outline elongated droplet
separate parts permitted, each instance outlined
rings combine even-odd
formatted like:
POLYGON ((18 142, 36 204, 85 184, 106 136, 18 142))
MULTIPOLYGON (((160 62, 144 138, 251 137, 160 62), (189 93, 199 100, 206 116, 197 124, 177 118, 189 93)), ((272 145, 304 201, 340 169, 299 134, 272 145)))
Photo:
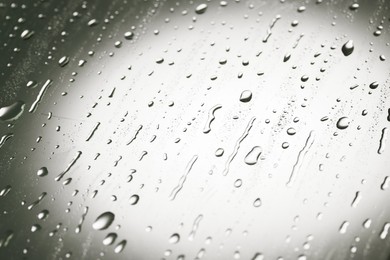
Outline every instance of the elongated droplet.
POLYGON ((356 208, 356 207, 360 201, 362 197, 360 191, 357 191, 355 195, 355 199, 354 197, 352 204, 350 205, 355 208, 356 208))
POLYGON ((115 218, 115 215, 111 212, 108 211, 103 213, 99 216, 97 218, 94 222, 92 226, 95 230, 103 230, 108 228, 113 222, 115 218))
POLYGON ((240 146, 242 142, 248 135, 250 131, 253 126, 253 124, 256 119, 256 117, 252 117, 249 122, 243 133, 240 137, 236 142, 235 146, 233 150, 225 164, 225 168, 223 172, 222 171, 222 175, 226 176, 228 174, 230 166, 231 163, 237 154, 239 150, 240 146))
POLYGON ((36 99, 31 106, 29 110, 30 113, 33 113, 36 109, 38 105, 41 101, 45 93, 52 83, 52 81, 48 79, 42 87, 36 99))
POLYGON ((386 127, 382 129, 381 137, 379 143, 378 154, 382 154, 384 152, 385 148, 385 146, 388 134, 388 127, 387 129, 386 127))
POLYGON ((203 132, 205 134, 210 132, 211 130, 211 124, 215 119, 215 114, 214 116, 215 111, 221 108, 222 108, 222 106, 218 104, 211 108, 208 115, 208 118, 204 127, 203 132))
POLYGON ((193 240, 199 227, 200 222, 203 218, 203 215, 201 214, 199 215, 198 215, 196 219, 194 221, 191 232, 190 233, 188 238, 190 241, 194 241, 193 240))
POLYGON ((349 222, 348 221, 344 221, 341 225, 339 229, 339 233, 341 234, 345 234, 349 225, 349 222))
POLYGON ((29 205, 27 209, 30 210, 34 208, 36 206, 44 199, 47 194, 48 193, 44 192, 38 197, 38 199, 29 205))
POLYGON ((66 169, 55 178, 55 181, 60 181, 64 176, 72 167, 77 161, 80 157, 82 153, 83 152, 79 151, 76 154, 76 155, 68 165, 66 169))
POLYGON ((3 135, 0 139, 0 148, 5 144, 7 140, 8 140, 14 136, 12 133, 7 134, 3 135))
POLYGON ((68 58, 70 57, 64 56, 63 57, 62 56, 58 62, 58 64, 62 67, 66 66, 69 62, 70 59, 68 58))
POLYGON ((287 183, 285 184, 289 187, 291 187, 297 177, 299 171, 304 161, 304 159, 306 155, 310 149, 313 144, 315 139, 314 135, 314 131, 311 131, 308 137, 304 146, 300 152, 299 152, 296 163, 294 164, 293 169, 290 175, 290 177, 287 183))
POLYGON ((344 55, 344 56, 348 56, 353 53, 354 49, 354 45, 352 40, 347 41, 344 45, 343 45, 341 50, 344 55))
POLYGON ((383 227, 382 232, 381 230, 380 237, 381 239, 385 239, 387 236, 389 231, 390 225, 390 223, 386 222, 383 227))
POLYGON ((0 110, 0 120, 8 121, 12 121, 18 119, 24 111, 25 103, 21 101, 16 101, 16 102, 8 106, 1 107, 0 110))
POLYGON ((195 162, 197 161, 198 157, 197 155, 194 155, 191 160, 187 165, 185 172, 181 178, 180 179, 178 184, 172 191, 170 195, 170 200, 174 200, 175 199, 177 195, 183 187, 188 175, 190 172, 195 162))
POLYGON ((94 134, 97 130, 100 125, 100 122, 97 122, 91 131, 86 140, 86 141, 90 141, 94 134))
POLYGON ((249 152, 246 156, 244 160, 245 163, 249 165, 253 165, 257 163, 260 156, 262 152, 262 148, 259 146, 254 146, 249 152))
POLYGON ((381 185, 381 189, 384 190, 385 190, 389 187, 390 181, 390 180, 389 176, 385 176, 385 177, 381 185))

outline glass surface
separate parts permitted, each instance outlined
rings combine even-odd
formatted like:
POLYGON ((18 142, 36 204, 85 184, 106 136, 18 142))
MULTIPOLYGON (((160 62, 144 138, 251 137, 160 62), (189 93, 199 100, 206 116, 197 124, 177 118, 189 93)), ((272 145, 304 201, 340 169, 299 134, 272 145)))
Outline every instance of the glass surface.
POLYGON ((390 1, 348 0, 275 1, 271 0, 187 1, 114 0, 110 1, 58 1, 52 0, 14 1, 2 0, 0 8, 0 259, 127 259, 141 260, 164 259, 247 259, 251 260, 270 259, 345 259, 388 260, 390 256, 390 170, 389 130, 390 125, 389 50, 390 1))

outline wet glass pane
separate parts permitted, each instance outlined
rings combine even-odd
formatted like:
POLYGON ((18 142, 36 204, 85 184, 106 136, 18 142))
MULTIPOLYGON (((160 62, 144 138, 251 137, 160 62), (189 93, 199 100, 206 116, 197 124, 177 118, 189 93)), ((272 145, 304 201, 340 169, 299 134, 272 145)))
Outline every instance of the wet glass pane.
POLYGON ((273 1, 269 0, 183 1, 122 0, 104 1, 58 1, 50 0, 14 1, 2 0, 0 8, 0 259, 223 259, 300 259, 390 259, 390 208, 388 204, 390 193, 390 168, 389 129, 390 125, 389 50, 390 1, 348 0, 273 1))

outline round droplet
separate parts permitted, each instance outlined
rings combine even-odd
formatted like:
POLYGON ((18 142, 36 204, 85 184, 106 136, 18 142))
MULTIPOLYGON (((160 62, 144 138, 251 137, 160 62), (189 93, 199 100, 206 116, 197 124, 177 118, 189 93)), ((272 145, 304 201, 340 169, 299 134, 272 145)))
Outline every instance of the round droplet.
POLYGON ((283 142, 282 144, 282 148, 285 149, 287 149, 289 147, 289 143, 287 142, 283 142))
POLYGON ((242 180, 241 179, 237 179, 234 183, 234 187, 238 188, 242 186, 242 180))
POLYGON ((175 244, 179 242, 180 240, 180 235, 176 233, 174 233, 169 239, 169 243, 171 244, 175 244))
POLYGON ((262 202, 260 198, 258 198, 253 202, 253 206, 256 207, 260 207, 262 204, 262 202))
POLYGON ((107 212, 109 211, 102 213, 94 222, 92 226, 95 230, 102 230, 106 229, 111 225, 114 220, 115 216, 112 212, 107 212))
POLYGON ((224 153, 224 149, 222 148, 218 148, 215 153, 216 158, 217 157, 221 157, 224 153))
POLYGON ((139 200, 139 196, 135 194, 131 196, 129 200, 130 204, 132 205, 136 205, 137 204, 139 200))
POLYGON ((41 212, 37 214, 37 218, 41 220, 42 220, 48 217, 49 211, 47 210, 42 210, 41 212))
POLYGON ((309 78, 307 75, 303 75, 301 78, 302 83, 303 82, 306 82, 309 78))
POLYGON ((115 233, 109 233, 104 239, 102 243, 107 246, 112 245, 115 241, 117 237, 117 234, 115 233))
POLYGON ((196 13, 199 14, 203 14, 206 10, 208 6, 206 6, 208 5, 203 3, 199 5, 198 5, 195 10, 196 13))
POLYGON ((342 117, 336 122, 338 123, 336 125, 338 129, 343 130, 347 128, 349 126, 350 122, 348 118, 349 117, 342 117))
POLYGON ((244 90, 241 94, 240 99, 240 101, 245 103, 250 101, 252 98, 252 92, 248 90, 244 90))
POLYGON ((0 120, 8 121, 12 121, 18 119, 24 111, 25 103, 21 101, 16 101, 16 102, 8 106, 1 107, 0 110, 0 120))
POLYGON ((342 47, 342 52, 344 55, 345 56, 349 56, 354 50, 354 45, 352 40, 350 40, 346 42, 342 47))
POLYGON ((291 127, 287 129, 287 134, 290 135, 295 135, 296 134, 296 130, 292 127, 291 127))
POLYGON ((37 174, 39 177, 43 177, 47 175, 48 173, 48 169, 45 167, 40 168, 37 172, 37 174))

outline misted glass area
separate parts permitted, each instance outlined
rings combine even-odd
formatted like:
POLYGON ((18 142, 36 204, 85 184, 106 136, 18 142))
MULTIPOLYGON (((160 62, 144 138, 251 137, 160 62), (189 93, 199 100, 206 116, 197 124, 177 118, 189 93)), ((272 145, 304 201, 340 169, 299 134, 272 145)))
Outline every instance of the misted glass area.
POLYGON ((170 260, 207 259, 282 260, 339 259, 388 260, 390 256, 390 136, 390 65, 390 1, 352 0, 228 0, 224 1, 190 0, 67 0, 0 0, 0 259, 77 259, 170 260))

